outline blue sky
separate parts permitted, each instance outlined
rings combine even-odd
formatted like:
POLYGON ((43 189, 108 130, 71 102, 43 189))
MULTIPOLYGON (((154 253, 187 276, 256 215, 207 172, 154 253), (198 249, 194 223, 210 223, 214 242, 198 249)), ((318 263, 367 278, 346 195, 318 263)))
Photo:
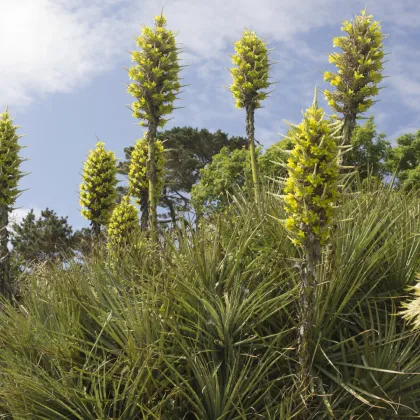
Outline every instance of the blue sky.
MULTIPOLYGON (((352 18, 366 6, 366 1, 348 0, 260 0, 256 1, 218 0, 20 0, 4 3, 0 17, 0 55, 2 62, 0 69, 0 108, 7 106, 22 134, 23 156, 29 158, 22 169, 30 173, 21 181, 21 187, 27 190, 18 199, 15 217, 19 218, 31 208, 38 212, 46 207, 52 208, 60 215, 69 216, 69 221, 76 229, 89 224, 80 214, 78 191, 84 159, 99 137, 120 158, 124 157, 123 149, 142 136, 142 131, 126 106, 133 100, 126 92, 127 74, 124 68, 131 65, 130 51, 136 48, 134 37, 140 34, 142 24, 153 25, 153 18, 164 6, 169 28, 179 32, 177 39, 183 49, 181 56, 187 66, 181 73, 187 86, 176 105, 185 108, 176 110, 166 128, 185 125, 212 130, 221 129, 231 135, 245 135, 244 112, 236 109, 230 92, 224 87, 232 82, 228 70, 234 42, 241 36, 245 27, 268 39, 273 52, 271 58, 277 62, 272 72, 275 90, 256 114, 256 139, 267 146, 279 140, 287 128, 284 119, 296 123, 301 120, 301 111, 311 104, 314 86, 325 89, 321 71, 331 69, 326 54, 333 51, 332 37, 342 34, 340 27, 343 20, 352 18)), ((402 133, 420 130, 420 0, 373 0, 367 3, 368 10, 382 25, 383 32, 389 35, 384 43, 388 61, 385 65, 386 77, 376 105, 371 109, 380 132, 385 132, 391 141, 402 133)))

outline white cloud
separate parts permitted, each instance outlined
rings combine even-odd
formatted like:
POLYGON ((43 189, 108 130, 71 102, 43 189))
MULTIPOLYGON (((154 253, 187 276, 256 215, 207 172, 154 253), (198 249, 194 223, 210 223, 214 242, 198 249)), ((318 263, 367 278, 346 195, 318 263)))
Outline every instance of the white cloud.
MULTIPOLYGON (((304 39, 311 31, 326 27, 334 28, 334 34, 340 34, 339 27, 341 19, 351 18, 365 6, 364 0, 349 2, 345 0, 314 0, 306 2, 297 2, 293 0, 211 0, 145 0, 141 2, 134 0, 0 0, 1 9, 0 22, 0 55, 2 59, 0 78, 0 108, 7 104, 23 106, 29 104, 34 98, 58 92, 69 92, 81 86, 103 71, 113 67, 134 45, 132 38, 140 33, 141 24, 152 24, 154 15, 160 12, 162 6, 168 18, 168 26, 179 32, 178 41, 183 44, 185 64, 190 64, 202 79, 213 80, 213 84, 226 79, 225 70, 230 64, 228 53, 232 52, 232 43, 241 36, 244 26, 255 31, 283 50, 276 55, 282 59, 276 64, 278 76, 292 70, 302 71, 308 62, 321 64, 327 59, 310 40, 304 39)), ((416 0, 397 2, 390 0, 371 0, 368 10, 388 25, 398 25, 399 30, 404 27, 415 27, 420 13, 420 3, 416 0)), ((306 88, 297 85, 297 90, 301 92, 306 88)))
POLYGON ((59 92, 69 92, 108 67, 121 44, 120 29, 123 24, 120 15, 106 16, 111 6, 122 1, 92 1, 70 0, 66 2, 62 0, 30 0, 8 1, 0 1, 1 6, 0 23, 0 56, 2 60, 0 83, 0 95, 3 105, 8 104, 22 106, 30 103, 35 96, 59 92))
POLYGON ((33 209, 35 217, 38 218, 41 216, 41 210, 38 208, 34 206, 35 207, 27 208, 20 208, 13 210, 9 216, 9 225, 13 223, 19 223, 27 216, 31 209, 33 209))

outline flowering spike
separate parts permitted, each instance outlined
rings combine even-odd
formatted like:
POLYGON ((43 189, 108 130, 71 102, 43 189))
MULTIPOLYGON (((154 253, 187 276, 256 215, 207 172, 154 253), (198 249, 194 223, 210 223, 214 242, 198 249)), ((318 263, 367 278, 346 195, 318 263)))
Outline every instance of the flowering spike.
POLYGON ((110 218, 108 229, 108 239, 107 246, 110 251, 113 251, 122 246, 128 244, 133 235, 139 232, 139 221, 136 207, 130 203, 130 196, 124 196, 119 204, 114 209, 110 218))
POLYGON ((312 107, 306 110, 303 121, 295 129, 292 134, 295 144, 288 161, 287 167, 289 174, 285 187, 285 207, 288 214, 286 225, 294 238, 293 242, 297 245, 305 245, 310 237, 312 242, 317 240, 321 244, 325 242, 328 232, 328 228, 332 218, 332 207, 337 198, 337 192, 338 162, 339 150, 332 134, 333 130, 332 124, 325 120, 323 110, 317 106, 316 90, 312 107))
POLYGON ((357 115, 366 112, 373 103, 372 97, 376 96, 379 91, 377 86, 382 80, 383 61, 384 55, 382 42, 384 38, 381 32, 380 23, 372 21, 373 15, 366 15, 366 10, 362 10, 361 15, 356 17, 352 22, 344 21, 341 30, 349 35, 334 38, 332 46, 341 48, 342 52, 329 54, 329 61, 337 67, 337 73, 326 71, 323 78, 337 89, 333 92, 325 90, 325 97, 329 106, 342 115, 343 124, 344 144, 350 144, 351 134, 355 127, 357 115))
POLYGON ((101 226, 107 225, 117 197, 116 186, 118 182, 116 177, 117 173, 116 158, 114 152, 106 150, 104 142, 98 141, 96 145, 96 149, 91 150, 89 155, 85 163, 83 173, 83 181, 80 187, 80 204, 82 207, 82 215, 91 222, 95 234, 99 234, 101 226))
MULTIPOLYGON (((129 194, 135 198, 138 205, 140 205, 142 212, 142 219, 144 212, 147 212, 147 203, 143 202, 144 198, 148 196, 149 184, 149 180, 147 176, 147 170, 146 166, 148 153, 148 145, 146 135, 141 139, 137 140, 132 153, 130 163, 128 176, 129 180, 129 194)), ((158 199, 162 191, 164 182, 164 170, 165 164, 163 143, 159 140, 155 141, 156 176, 157 180, 156 185, 156 199, 158 199)))

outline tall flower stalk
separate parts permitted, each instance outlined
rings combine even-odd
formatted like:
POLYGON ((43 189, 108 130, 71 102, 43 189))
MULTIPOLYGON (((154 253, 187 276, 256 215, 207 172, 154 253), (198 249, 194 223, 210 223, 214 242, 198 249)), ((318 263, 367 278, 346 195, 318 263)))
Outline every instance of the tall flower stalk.
POLYGON ((22 148, 18 142, 21 136, 16 133, 19 126, 14 125, 7 108, 0 116, 0 214, 0 293, 11 299, 13 293, 10 275, 10 252, 8 248, 9 234, 7 229, 9 222, 9 214, 13 210, 17 198, 21 193, 18 188, 18 183, 24 174, 20 170, 20 165, 23 160, 18 154, 22 148))
POLYGON ((128 86, 128 93, 135 97, 137 101, 132 104, 133 116, 141 120, 140 125, 147 127, 148 155, 146 172, 149 182, 149 226, 153 240, 157 240, 157 189, 156 142, 158 127, 163 127, 167 121, 164 117, 172 112, 174 108, 173 104, 181 87, 179 80, 179 72, 181 68, 178 61, 179 50, 176 45, 175 34, 166 28, 166 19, 162 14, 155 17, 155 28, 143 27, 141 36, 137 38, 137 46, 142 50, 132 52, 132 61, 136 64, 128 70, 129 78, 134 81, 128 86))
POLYGON ((251 166, 256 199, 259 197, 259 187, 260 181, 255 146, 255 127, 254 122, 255 110, 261 107, 260 103, 269 95, 265 90, 272 84, 269 81, 269 71, 272 66, 269 61, 269 52, 263 40, 258 37, 255 32, 245 30, 243 37, 233 45, 236 53, 232 56, 232 63, 237 66, 230 70, 233 80, 233 84, 229 87, 236 101, 236 107, 240 109, 245 107, 246 115, 246 131, 249 143, 251 166))
MULTIPOLYGON (((133 196, 140 207, 141 213, 141 228, 146 230, 147 226, 149 213, 148 202, 149 180, 147 176, 147 166, 148 148, 147 137, 137 140, 137 141, 131 154, 128 176, 129 182, 129 195, 133 196)), ((164 155, 164 149, 162 141, 156 140, 155 145, 156 171, 156 189, 155 187, 156 200, 158 200, 163 188, 165 162, 164 155)))
POLYGON ((362 10, 361 15, 350 21, 344 21, 341 30, 348 35, 333 38, 333 46, 341 48, 342 52, 329 54, 329 62, 335 65, 337 69, 336 73, 324 71, 324 79, 336 88, 334 92, 325 90, 325 98, 333 110, 340 114, 343 122, 342 133, 342 145, 350 144, 351 136, 356 124, 357 116, 367 111, 375 101, 371 100, 379 93, 378 85, 383 79, 382 73, 384 61, 383 43, 384 37, 379 22, 372 21, 373 15, 366 15, 366 10, 362 10))
POLYGON ((308 385, 310 378, 310 351, 311 331, 314 315, 314 294, 317 283, 316 274, 316 269, 321 259, 321 247, 326 243, 334 211, 334 207, 338 197, 337 181, 339 170, 339 148, 337 144, 341 127, 341 122, 330 122, 325 119, 325 115, 322 109, 318 107, 316 89, 313 104, 304 114, 303 121, 298 125, 288 124, 292 127, 291 138, 295 146, 291 151, 286 167, 288 171, 288 177, 285 182, 284 195, 285 208, 288 217, 285 221, 285 225, 294 244, 303 250, 304 258, 300 288, 301 304, 299 338, 299 360, 301 367, 301 378, 303 384, 308 385))
POLYGON ((84 165, 83 176, 83 180, 80 186, 80 204, 82 208, 81 212, 83 216, 91 222, 92 229, 97 239, 100 234, 102 226, 107 226, 110 217, 116 203, 117 195, 116 186, 118 182, 116 177, 117 173, 116 158, 114 152, 106 150, 104 142, 98 141, 95 149, 92 149, 84 165))

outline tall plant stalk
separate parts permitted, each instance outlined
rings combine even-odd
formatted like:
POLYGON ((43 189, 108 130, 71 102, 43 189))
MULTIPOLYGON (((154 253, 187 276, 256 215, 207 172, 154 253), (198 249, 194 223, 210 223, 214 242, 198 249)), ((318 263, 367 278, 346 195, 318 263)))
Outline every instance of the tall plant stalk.
POLYGON ((341 30, 348 35, 333 38, 333 46, 341 48, 342 52, 329 54, 329 62, 335 65, 337 69, 337 73, 326 71, 323 78, 337 89, 333 92, 325 90, 325 98, 333 110, 341 114, 342 126, 342 145, 349 145, 356 123, 358 116, 368 110, 375 103, 371 98, 376 96, 379 91, 378 85, 382 80, 383 61, 384 55, 382 43, 384 39, 379 22, 372 21, 373 15, 366 15, 366 10, 362 10, 361 15, 350 21, 344 21, 341 30))
POLYGON ((260 193, 260 180, 255 147, 255 128, 254 121, 256 109, 261 107, 260 102, 265 99, 268 95, 264 90, 272 84, 268 82, 271 65, 268 58, 269 53, 264 42, 253 32, 245 30, 243 37, 234 44, 236 54, 232 56, 232 62, 237 66, 230 70, 233 80, 233 84, 229 87, 236 101, 236 108, 245 108, 246 114, 246 129, 249 145, 252 174, 256 200, 258 200, 260 193))
POLYGON ((166 19, 163 14, 155 17, 155 28, 143 27, 141 36, 137 38, 137 46, 142 50, 132 52, 132 59, 135 65, 129 69, 128 74, 133 81, 128 88, 128 93, 138 100, 132 104, 133 116, 141 120, 140 125, 147 127, 148 158, 146 167, 149 184, 148 190, 149 208, 149 227, 152 240, 157 241, 157 188, 156 141, 158 128, 163 127, 167 121, 164 116, 170 114, 174 108, 173 103, 181 88, 178 75, 181 68, 178 62, 178 54, 179 50, 176 45, 174 33, 166 28, 166 19))
POLYGON ((337 180, 339 169, 339 148, 336 143, 339 139, 338 133, 341 129, 341 123, 331 123, 324 119, 324 111, 318 107, 316 89, 312 107, 305 111, 303 121, 298 125, 288 124, 292 127, 291 138, 295 145, 287 162, 288 177, 284 189, 285 208, 288 216, 284 223, 290 233, 293 243, 303 251, 304 259, 301 276, 300 291, 301 304, 300 309, 299 344, 300 379, 304 387, 308 389, 311 379, 310 370, 311 351, 311 333, 314 316, 314 295, 317 284, 317 267, 321 260, 321 247, 326 243, 333 214, 333 208, 337 200, 337 180))
POLYGON ((10 276, 10 252, 8 248, 9 234, 7 227, 9 223, 9 213, 13 210, 16 200, 20 193, 17 187, 19 181, 23 175, 19 168, 23 159, 18 155, 22 148, 17 141, 22 137, 16 133, 19 126, 13 125, 13 121, 10 117, 7 108, 0 117, 0 220, 0 293, 6 297, 11 298, 13 294, 13 289, 10 276))

